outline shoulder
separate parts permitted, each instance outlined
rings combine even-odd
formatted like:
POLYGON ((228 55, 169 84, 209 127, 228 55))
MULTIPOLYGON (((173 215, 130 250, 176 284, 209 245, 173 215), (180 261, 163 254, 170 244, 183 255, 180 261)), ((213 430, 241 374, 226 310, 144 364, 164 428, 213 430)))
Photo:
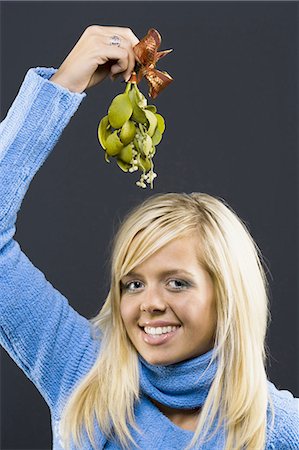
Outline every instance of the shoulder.
POLYGON ((274 419, 274 426, 270 436, 269 445, 269 449, 274 449, 278 448, 281 450, 295 450, 299 448, 299 398, 295 398, 291 392, 286 390, 280 390, 272 383, 268 380, 268 388, 271 399, 273 403, 275 416, 274 419))

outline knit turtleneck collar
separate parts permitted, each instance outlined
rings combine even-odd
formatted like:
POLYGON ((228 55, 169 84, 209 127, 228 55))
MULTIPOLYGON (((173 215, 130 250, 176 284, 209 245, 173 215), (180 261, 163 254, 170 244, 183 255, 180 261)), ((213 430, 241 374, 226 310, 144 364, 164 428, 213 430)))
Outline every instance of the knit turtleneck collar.
POLYGON ((141 391, 160 403, 173 408, 180 408, 184 409, 201 407, 205 401, 214 378, 217 368, 217 362, 215 359, 209 366, 213 353, 213 349, 206 353, 191 359, 166 366, 149 364, 140 354, 138 357, 141 391))

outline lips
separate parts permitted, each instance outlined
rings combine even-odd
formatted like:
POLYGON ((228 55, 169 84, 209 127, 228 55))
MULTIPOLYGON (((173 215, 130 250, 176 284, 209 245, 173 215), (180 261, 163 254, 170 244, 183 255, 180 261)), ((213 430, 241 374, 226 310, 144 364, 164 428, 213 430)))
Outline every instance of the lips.
POLYGON ((140 324, 138 325, 142 328, 147 327, 151 327, 155 328, 157 327, 161 327, 161 328, 169 326, 181 326, 181 324, 169 321, 166 321, 159 320, 155 321, 147 321, 140 324))
POLYGON ((140 331, 141 335, 141 337, 144 342, 152 346, 162 345, 167 343, 171 341, 179 332, 181 326, 179 326, 173 331, 156 335, 151 335, 146 333, 142 327, 140 331))

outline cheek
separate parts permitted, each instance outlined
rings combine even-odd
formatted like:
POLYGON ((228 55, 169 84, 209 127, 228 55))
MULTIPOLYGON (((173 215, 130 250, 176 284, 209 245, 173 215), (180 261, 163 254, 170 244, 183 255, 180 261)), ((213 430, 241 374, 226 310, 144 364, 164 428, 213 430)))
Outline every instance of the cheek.
POLYGON ((135 317, 134 311, 132 307, 125 299, 121 299, 120 307, 120 311, 121 315, 123 321, 126 326, 130 324, 134 319, 134 315, 135 317))
POLYGON ((193 299, 183 305, 185 307, 177 308, 176 309, 177 314, 183 322, 188 323, 196 327, 200 326, 202 330, 203 329, 207 330, 211 328, 215 328, 217 318, 216 309, 214 302, 210 299, 193 299))

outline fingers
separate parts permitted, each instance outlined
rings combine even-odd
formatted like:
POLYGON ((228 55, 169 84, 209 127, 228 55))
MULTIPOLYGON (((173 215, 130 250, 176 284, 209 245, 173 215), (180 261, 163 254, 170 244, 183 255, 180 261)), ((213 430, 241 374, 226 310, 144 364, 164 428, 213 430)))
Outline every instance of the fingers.
POLYGON ((115 76, 122 74, 125 80, 128 80, 136 64, 136 60, 133 48, 139 41, 136 35, 132 31, 131 29, 123 27, 116 27, 93 25, 84 30, 87 33, 97 35, 105 46, 105 55, 110 59, 115 59, 117 62, 111 66, 111 74, 115 76), (118 35, 120 38, 120 46, 111 45, 111 39, 114 35, 118 35))
POLYGON ((87 32, 94 32, 98 34, 104 34, 112 37, 113 35, 117 34, 127 40, 131 42, 132 47, 138 43, 139 41, 138 37, 136 36, 130 28, 122 27, 101 26, 99 25, 91 25, 84 31, 87 32))
POLYGON ((112 46, 108 46, 105 50, 105 56, 110 60, 115 60, 116 62, 115 63, 111 65, 110 72, 113 76, 114 75, 122 73, 125 78, 125 74, 130 73, 133 69, 135 64, 130 61, 129 54, 128 50, 120 47, 112 46))
POLYGON ((100 26, 103 30, 107 30, 107 34, 111 35, 112 36, 116 34, 117 34, 130 42, 132 47, 133 47, 140 41, 130 28, 120 27, 106 27, 100 26))

